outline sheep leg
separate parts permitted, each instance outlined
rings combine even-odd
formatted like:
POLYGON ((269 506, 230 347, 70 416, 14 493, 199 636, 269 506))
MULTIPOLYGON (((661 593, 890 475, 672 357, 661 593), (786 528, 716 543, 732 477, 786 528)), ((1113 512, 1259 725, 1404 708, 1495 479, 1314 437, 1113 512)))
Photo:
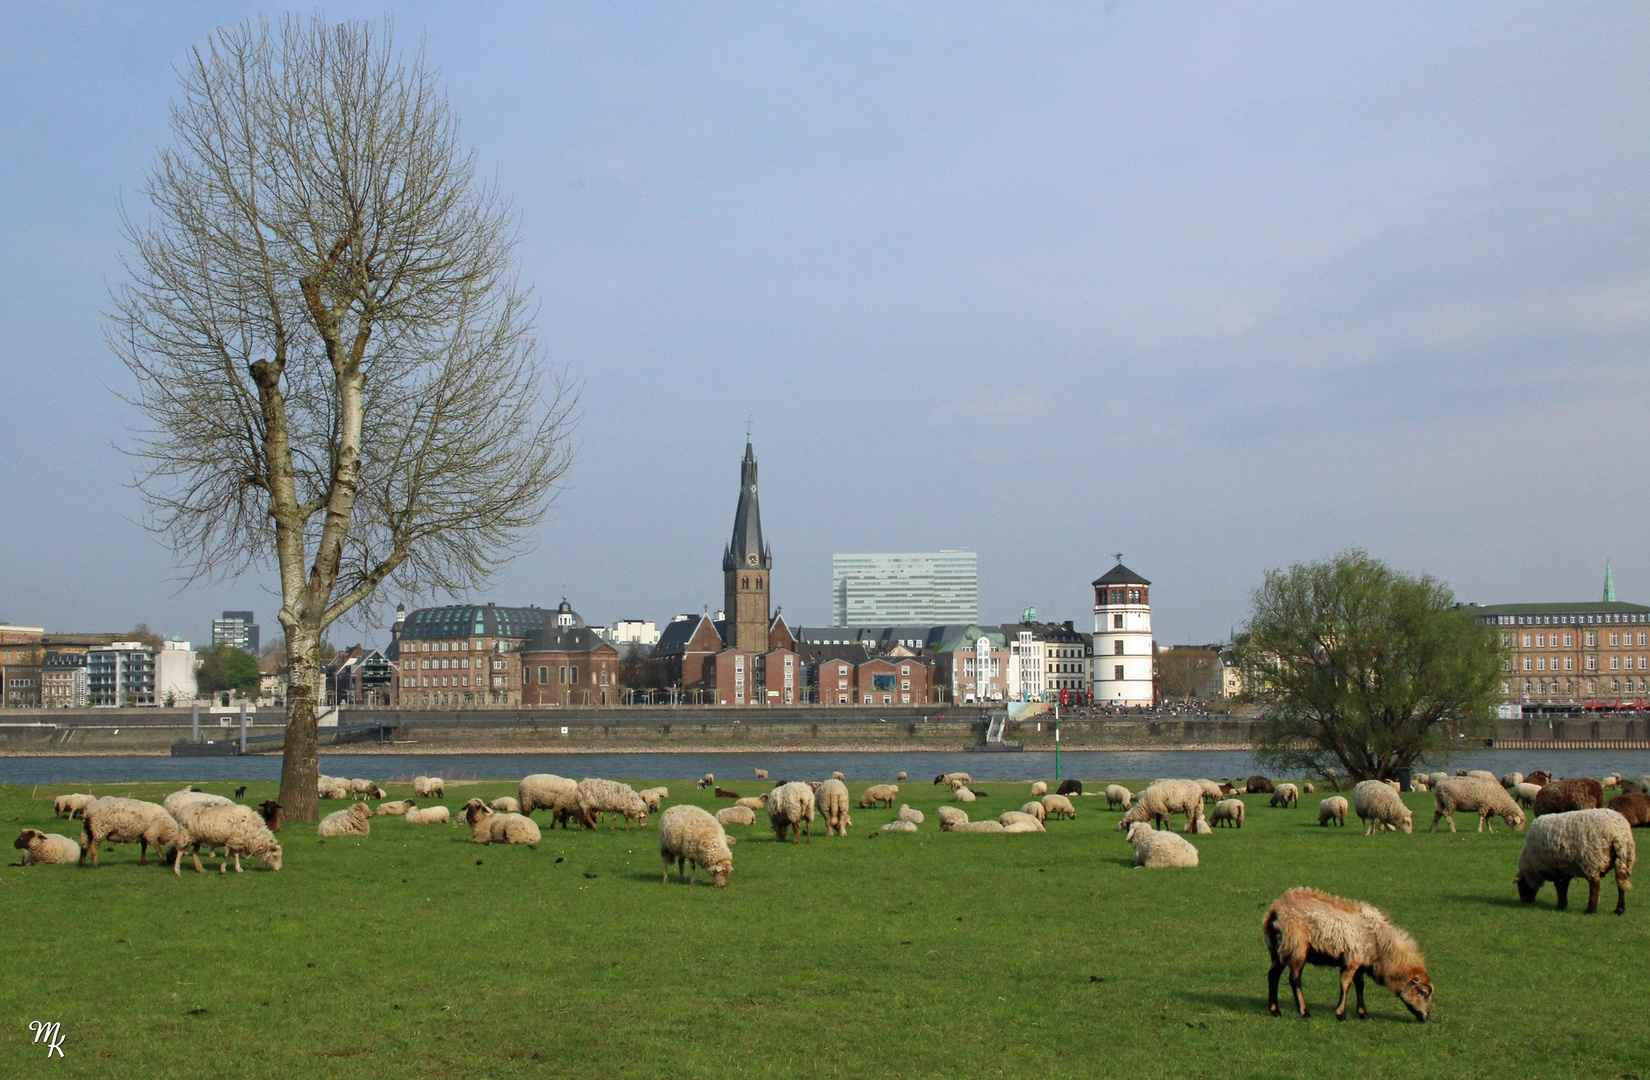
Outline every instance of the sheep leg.
POLYGON ((200 874, 204 872, 199 856, 199 845, 195 845, 191 853, 195 871, 200 874))
POLYGON ((1354 976, 1354 982, 1356 997, 1357 1016, 1361 1019, 1366 1019, 1368 1014, 1365 1006, 1364 995, 1364 974, 1363 969, 1359 967, 1354 976))
POLYGON ((1349 991, 1354 980, 1354 976, 1357 969, 1349 966, 1341 971, 1340 982, 1340 996, 1335 1013, 1336 1019, 1343 1022, 1346 1018, 1346 1008, 1349 991))
MULTIPOLYGON (((1598 901, 1601 885, 1601 878, 1588 878, 1589 892, 1589 902, 1584 914, 1597 914, 1598 901)), ((1618 887, 1618 898, 1619 896, 1619 885, 1618 887)))
POLYGON ((1555 910, 1562 911, 1567 910, 1567 895, 1570 882, 1570 877, 1559 877, 1554 879, 1554 884, 1557 900, 1556 898, 1555 910))
POLYGON ((238 849, 234 853, 234 865, 236 873, 242 873, 243 871, 240 862, 238 849))
POLYGON ((1304 954, 1298 961, 1291 961, 1289 966, 1290 978, 1290 985, 1298 1006, 1299 1014, 1302 1018, 1309 1018, 1310 1015, 1304 994, 1302 983, 1302 974, 1305 964, 1304 954))
POLYGON ((1616 906, 1614 910, 1614 914, 1621 915, 1625 913, 1625 893, 1627 890, 1627 883, 1619 872, 1616 874, 1616 881, 1618 892, 1618 898, 1616 906))
POLYGON ((1275 959, 1268 973, 1268 1005, 1270 1014, 1275 1017, 1280 1016, 1280 1009, 1278 1003, 1278 990, 1280 977, 1285 966, 1281 960, 1275 959))

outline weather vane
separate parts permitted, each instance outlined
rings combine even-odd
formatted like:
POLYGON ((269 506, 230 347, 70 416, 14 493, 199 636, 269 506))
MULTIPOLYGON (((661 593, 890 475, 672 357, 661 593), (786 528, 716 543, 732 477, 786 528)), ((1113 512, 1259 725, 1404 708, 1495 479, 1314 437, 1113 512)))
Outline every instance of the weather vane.
POLYGON ((1119 552, 1114 554, 1114 558, 1120 566, 1123 554, 1124 553, 1119 552))

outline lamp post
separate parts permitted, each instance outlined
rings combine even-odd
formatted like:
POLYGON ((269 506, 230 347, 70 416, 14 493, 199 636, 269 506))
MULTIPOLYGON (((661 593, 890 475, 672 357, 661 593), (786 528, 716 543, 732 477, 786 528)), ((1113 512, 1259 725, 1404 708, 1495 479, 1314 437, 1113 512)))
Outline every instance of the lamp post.
POLYGON ((1055 757, 1055 778, 1058 783, 1061 779, 1061 754, 1059 720, 1059 705, 1056 703, 1054 725, 1055 757))

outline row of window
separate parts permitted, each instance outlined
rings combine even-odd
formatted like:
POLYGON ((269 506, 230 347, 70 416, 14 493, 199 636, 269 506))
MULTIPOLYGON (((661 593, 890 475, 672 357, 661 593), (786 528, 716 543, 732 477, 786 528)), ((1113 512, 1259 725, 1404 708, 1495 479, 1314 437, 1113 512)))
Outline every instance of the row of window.
POLYGON ((1620 613, 1585 615, 1559 615, 1513 616, 1509 615, 1494 617, 1493 622, 1498 625, 1554 625, 1650 623, 1650 613, 1620 613))
POLYGON ((480 639, 472 641, 464 640, 442 641, 428 641, 404 640, 399 644, 402 652, 444 652, 485 651, 485 644, 480 639))
MULTIPOLYGON (((1523 694, 1553 695, 1562 694, 1573 695, 1579 691, 1575 679, 1565 680, 1562 685, 1555 678, 1550 683, 1546 680, 1525 680, 1522 689, 1523 694)), ((1630 679, 1611 679, 1610 693, 1650 693, 1650 680, 1642 679, 1636 680, 1630 679)), ((1599 691, 1595 680, 1589 680, 1587 693, 1596 695, 1599 691)), ((1501 687, 1503 696, 1510 696, 1512 688, 1508 682, 1502 682, 1501 687)))
MULTIPOLYGON (((1574 647, 1574 634, 1568 632, 1561 634, 1556 632, 1549 634, 1521 634, 1521 648, 1574 647)), ((1608 632, 1607 639, 1609 647, 1631 647, 1636 643, 1640 648, 1650 644, 1650 633, 1640 631, 1635 634, 1631 632, 1608 632)), ((1598 645, 1598 631, 1585 631, 1583 635, 1583 647, 1595 649, 1598 645)), ((1502 634, 1502 646, 1512 647, 1513 634, 1502 634)))
MULTIPOLYGON (((1550 665, 1546 657, 1523 657, 1522 662, 1522 671, 1560 670, 1560 658, 1552 657, 1550 665)), ((1632 669, 1635 665, 1633 657, 1621 657, 1611 656, 1609 663, 1610 670, 1632 669)), ((1585 658, 1584 670, 1591 671, 1599 670, 1597 657, 1590 656, 1585 658)), ((1650 666, 1650 658, 1642 655, 1637 658, 1637 668, 1642 670, 1650 666)), ((1574 670, 1574 657, 1563 657, 1563 670, 1574 670)), ((1512 660, 1504 661, 1504 670, 1512 670, 1512 660)))

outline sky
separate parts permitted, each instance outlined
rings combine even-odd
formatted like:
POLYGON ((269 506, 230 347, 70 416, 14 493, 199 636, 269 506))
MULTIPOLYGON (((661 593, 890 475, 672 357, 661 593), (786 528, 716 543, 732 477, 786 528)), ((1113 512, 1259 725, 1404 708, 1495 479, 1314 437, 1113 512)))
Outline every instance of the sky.
MULTIPOLYGON (((1163 643, 1224 641, 1267 570, 1357 547, 1478 603, 1598 599, 1608 560, 1621 599, 1650 603, 1645 409, 1650 378, 1650 7, 1629 4, 1115 3, 328 5, 328 18, 392 16, 402 43, 423 41, 480 160, 521 214, 520 276, 536 290, 543 361, 584 384, 576 466, 529 548, 471 600, 552 605, 565 595, 594 624, 717 607, 748 416, 761 467, 763 528, 774 550, 773 596, 793 625, 828 623, 831 553, 966 548, 979 552, 982 621, 1016 619, 1023 608, 1092 627, 1090 583, 1114 558, 1153 581, 1154 629, 1163 643)), ((151 627, 201 641, 218 610, 253 608, 270 635, 277 601, 267 577, 184 583, 131 488, 129 376, 101 339, 110 290, 121 283, 120 207, 142 215, 141 183, 168 133, 178 65, 217 28, 269 9, 237 4, 2 4, 0 17, 0 620, 67 631, 151 627)), ((339 628, 333 640, 386 640, 382 628, 339 628)))

